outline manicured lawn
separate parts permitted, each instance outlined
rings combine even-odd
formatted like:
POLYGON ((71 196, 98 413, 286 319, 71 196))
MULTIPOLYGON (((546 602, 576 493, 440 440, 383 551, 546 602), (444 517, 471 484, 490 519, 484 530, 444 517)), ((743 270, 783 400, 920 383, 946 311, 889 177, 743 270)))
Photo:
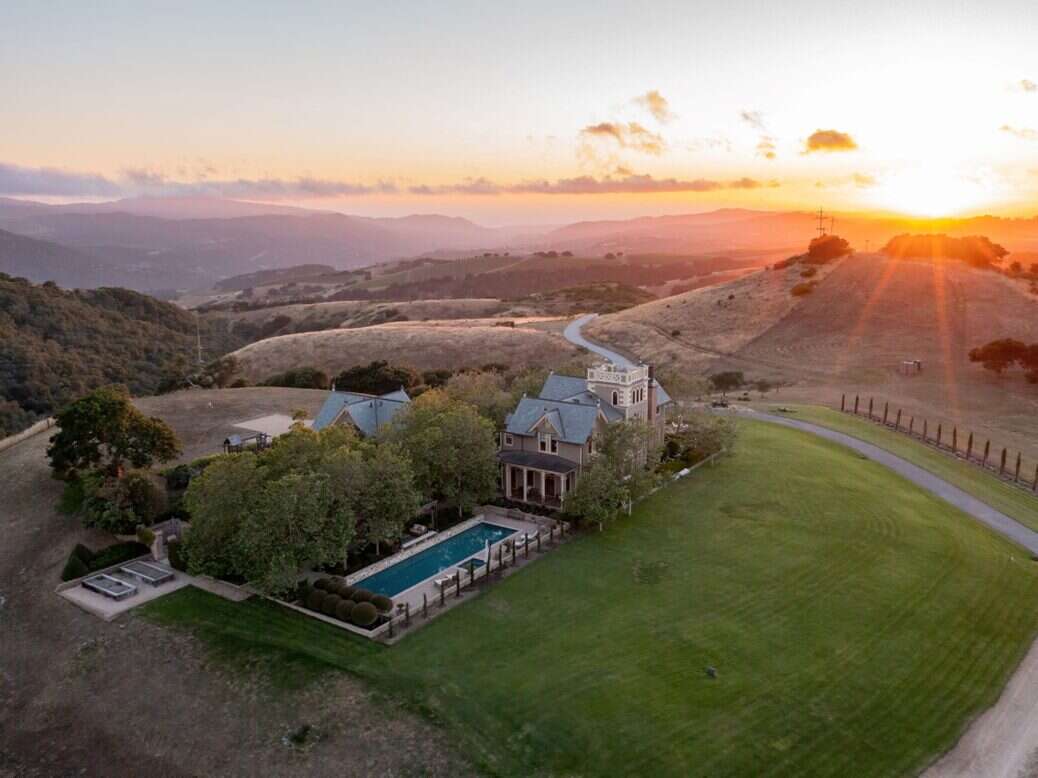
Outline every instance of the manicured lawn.
POLYGON ((192 629, 232 663, 260 663, 271 673, 284 660, 308 679, 324 668, 341 668, 365 678, 375 689, 420 711, 448 729, 478 766, 493 774, 666 775, 901 775, 921 767, 952 744, 972 716, 993 702, 1038 629, 1038 567, 993 533, 871 462, 809 435, 760 423, 745 423, 735 456, 655 495, 607 532, 577 539, 389 649, 379 648, 261 602, 233 605, 188 589, 146 606, 148 617, 192 629), (706 666, 717 667, 717 679, 707 677, 706 666))
POLYGON ((941 477, 1034 530, 1038 531, 1038 498, 1015 487, 1002 482, 994 475, 945 453, 941 453, 902 433, 898 433, 845 413, 819 406, 788 406, 797 411, 787 417, 818 424, 853 436, 883 448, 941 477))

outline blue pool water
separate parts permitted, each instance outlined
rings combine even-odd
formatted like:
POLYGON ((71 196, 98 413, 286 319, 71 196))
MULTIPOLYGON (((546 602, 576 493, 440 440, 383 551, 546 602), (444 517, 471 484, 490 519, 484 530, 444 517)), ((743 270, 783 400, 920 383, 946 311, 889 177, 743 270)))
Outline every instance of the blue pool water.
POLYGON ((392 597, 433 576, 456 565, 463 560, 485 549, 487 541, 494 544, 513 534, 516 530, 485 522, 481 522, 458 534, 375 574, 356 582, 355 586, 380 594, 392 597))

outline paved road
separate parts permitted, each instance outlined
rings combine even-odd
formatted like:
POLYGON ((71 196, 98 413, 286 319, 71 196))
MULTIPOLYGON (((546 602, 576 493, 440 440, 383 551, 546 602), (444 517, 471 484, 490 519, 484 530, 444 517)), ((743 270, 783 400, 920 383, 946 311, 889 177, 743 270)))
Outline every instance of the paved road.
POLYGON ((572 343, 587 349, 620 366, 629 367, 638 366, 633 362, 620 354, 588 340, 582 334, 580 329, 599 314, 592 313, 580 317, 572 321, 564 330, 564 337, 572 343))
POLYGON ((926 470, 879 447, 856 438, 815 424, 764 413, 748 411, 746 415, 758 420, 781 425, 804 431, 835 442, 850 448, 896 472, 927 491, 939 497, 1022 546, 1032 553, 1038 555, 1038 533, 926 470))

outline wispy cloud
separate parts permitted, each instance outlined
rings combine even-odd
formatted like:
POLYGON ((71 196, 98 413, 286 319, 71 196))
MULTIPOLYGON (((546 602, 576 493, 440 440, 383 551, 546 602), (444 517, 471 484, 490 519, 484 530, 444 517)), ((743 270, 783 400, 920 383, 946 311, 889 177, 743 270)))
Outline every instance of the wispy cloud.
POLYGON ((739 115, 741 120, 760 132, 766 132, 766 127, 764 123, 762 112, 755 110, 742 110, 739 115))
POLYGON ((633 99, 633 102, 645 109, 660 123, 668 123, 677 117, 670 109, 669 101, 656 90, 651 90, 633 99))
POLYGON ((530 180, 515 184, 497 184, 483 178, 467 180, 459 184, 436 186, 415 186, 407 190, 413 194, 426 195, 472 194, 485 195, 518 194, 572 195, 710 192, 728 189, 743 190, 778 187, 780 182, 773 180, 764 181, 746 177, 731 180, 658 178, 645 174, 637 174, 620 166, 615 174, 599 177, 583 176, 553 180, 542 179, 530 180))
POLYGON ((116 183, 103 176, 97 174, 72 172, 46 167, 26 167, 10 164, 0 163, 0 195, 43 196, 74 197, 78 196, 97 197, 113 197, 122 194, 122 188, 116 183))
POLYGON ((1038 130, 1022 127, 1015 127, 1005 124, 1000 127, 1000 131, 1005 132, 1023 140, 1033 141, 1038 140, 1038 130))
POLYGON ((864 173, 854 172, 851 177, 854 184, 860 188, 869 188, 874 186, 878 183, 874 176, 864 173))
POLYGON ((619 147, 657 156, 661 155, 666 148, 666 144, 662 136, 649 130, 637 122, 602 122, 597 124, 587 126, 581 130, 581 136, 586 139, 601 139, 615 142, 619 147))
POLYGON ((756 147, 757 154, 768 160, 774 160, 777 156, 775 143, 773 138, 769 136, 761 136, 761 137, 756 147))
POLYGON ((803 153, 807 154, 818 152, 844 152, 857 150, 858 146, 854 139, 848 133, 830 129, 828 130, 816 130, 806 141, 803 153))

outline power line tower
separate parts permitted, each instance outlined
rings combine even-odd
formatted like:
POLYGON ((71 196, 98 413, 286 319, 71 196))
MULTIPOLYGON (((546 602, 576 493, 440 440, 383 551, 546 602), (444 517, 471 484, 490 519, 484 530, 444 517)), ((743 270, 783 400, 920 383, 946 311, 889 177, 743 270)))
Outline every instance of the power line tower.
POLYGON ((831 215, 830 218, 830 226, 829 230, 830 234, 835 234, 835 228, 834 230, 835 221, 835 217, 831 215))
POLYGON ((825 216, 823 210, 820 208, 818 212, 818 224, 817 228, 818 236, 821 237, 826 234, 825 223, 825 216))

